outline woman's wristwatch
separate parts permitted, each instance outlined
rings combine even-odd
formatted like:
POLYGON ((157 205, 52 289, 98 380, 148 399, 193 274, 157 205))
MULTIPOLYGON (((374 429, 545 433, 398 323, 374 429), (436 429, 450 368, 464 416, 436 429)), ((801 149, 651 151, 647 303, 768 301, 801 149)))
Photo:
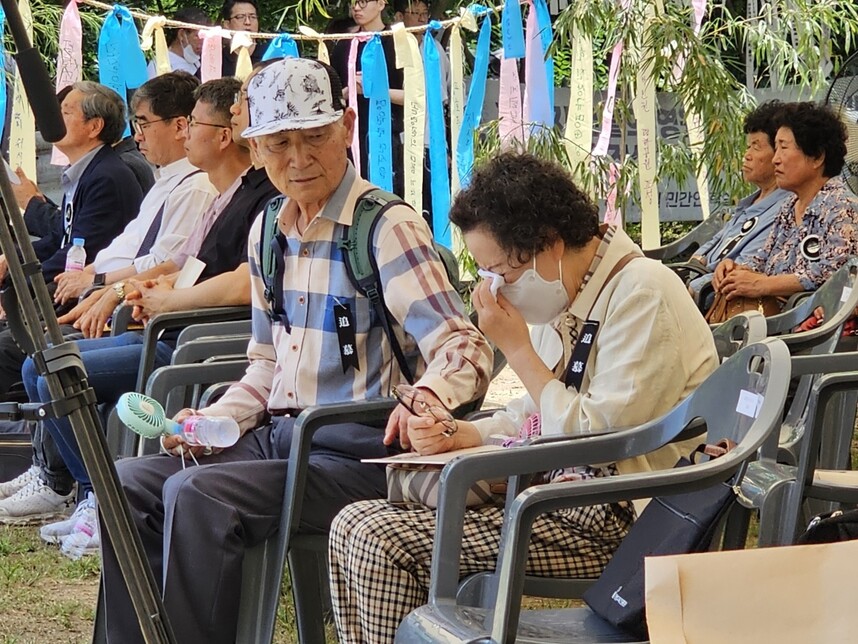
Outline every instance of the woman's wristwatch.
POLYGON ((121 282, 114 283, 112 287, 114 291, 120 302, 124 301, 126 296, 125 287, 125 283, 120 281, 121 282))

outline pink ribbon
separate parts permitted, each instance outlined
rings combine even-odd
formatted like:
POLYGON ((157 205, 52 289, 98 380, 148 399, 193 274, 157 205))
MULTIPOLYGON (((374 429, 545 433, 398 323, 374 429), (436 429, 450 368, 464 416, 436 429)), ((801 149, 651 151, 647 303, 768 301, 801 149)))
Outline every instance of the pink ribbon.
POLYGON ((702 21, 706 11, 706 0, 692 0, 692 4, 694 16, 694 22, 693 26, 695 35, 699 34, 702 25, 702 21))
POLYGON ((362 176, 361 171, 360 143, 357 94, 357 82, 356 73, 357 53, 359 38, 355 37, 350 42, 350 46, 348 60, 348 100, 349 106, 355 111, 354 131, 351 146, 353 161, 358 176, 362 176))
POLYGON ((542 37, 539 29, 537 12, 532 0, 529 0, 529 7, 526 25, 525 91, 524 104, 524 122, 530 124, 538 124, 551 129, 554 125, 554 109, 548 102, 549 93, 545 59, 543 52, 542 37))
POLYGON ((199 37, 203 39, 200 73, 202 83, 211 80, 222 78, 222 38, 229 38, 229 32, 219 27, 215 27, 210 29, 200 30, 198 33, 199 37))
POLYGON ((624 46, 623 41, 619 40, 613 48, 609 73, 609 79, 606 100, 603 111, 601 129, 597 143, 592 152, 593 156, 602 156, 606 154, 609 146, 611 133, 615 100, 620 62, 624 46))
POLYGON ((56 88, 57 92, 70 85, 82 79, 82 29, 81 20, 76 0, 71 0, 64 11, 60 27, 57 65, 56 88))
POLYGON ((525 142, 522 115, 522 102, 520 82, 518 70, 518 59, 508 58, 502 56, 500 71, 498 113, 499 120, 498 129, 502 149, 510 147, 514 138, 522 142, 525 142))
MULTIPOLYGON (((57 92, 81 80, 82 76, 82 29, 81 20, 76 0, 71 0, 63 13, 60 27, 57 62, 56 88, 57 92)), ((68 158, 54 146, 52 153, 51 164, 63 166, 68 164, 68 158)))
POLYGON ((611 162, 609 166, 609 190, 606 201, 606 209, 604 223, 617 226, 621 225, 620 214, 616 206, 617 186, 619 176, 618 167, 615 162, 611 162))

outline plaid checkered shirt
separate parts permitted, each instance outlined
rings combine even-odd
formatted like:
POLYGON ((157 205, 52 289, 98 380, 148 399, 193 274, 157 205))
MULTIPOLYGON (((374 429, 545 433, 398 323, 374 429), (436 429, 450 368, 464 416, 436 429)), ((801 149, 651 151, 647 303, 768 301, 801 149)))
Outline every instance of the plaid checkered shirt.
MULTIPOLYGON (((338 245, 345 227, 350 225, 359 197, 374 186, 358 176, 350 163, 340 185, 302 233, 296 229, 296 204, 286 201, 277 220, 286 241, 283 300, 290 327, 272 320, 264 293, 260 256, 261 216, 251 229, 248 254, 251 274, 252 304, 252 338, 248 346, 249 368, 243 378, 204 414, 232 416, 244 431, 261 425, 268 410, 301 409, 315 405, 389 396, 393 385, 404 381, 382 328, 367 298, 358 294, 348 278, 343 251, 338 245), (352 313, 358 368, 343 368, 333 309, 346 305, 352 313)), ((406 205, 395 205, 387 210, 375 230, 373 242, 386 305, 395 321, 393 328, 420 386, 429 388, 450 409, 484 394, 490 378, 493 357, 485 339, 467 318, 460 299, 449 282, 443 264, 432 247, 430 230, 422 218, 406 205)))

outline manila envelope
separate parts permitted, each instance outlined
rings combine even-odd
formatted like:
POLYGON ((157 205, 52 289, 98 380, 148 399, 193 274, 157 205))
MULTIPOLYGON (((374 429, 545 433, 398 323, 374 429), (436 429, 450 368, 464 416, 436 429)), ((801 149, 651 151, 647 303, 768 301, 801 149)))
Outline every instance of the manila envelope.
POLYGON ((858 607, 855 590, 858 577, 858 540, 838 543, 653 557, 645 559, 646 586, 645 595, 648 628, 652 644, 768 644, 789 644, 842 643, 858 641, 858 607))

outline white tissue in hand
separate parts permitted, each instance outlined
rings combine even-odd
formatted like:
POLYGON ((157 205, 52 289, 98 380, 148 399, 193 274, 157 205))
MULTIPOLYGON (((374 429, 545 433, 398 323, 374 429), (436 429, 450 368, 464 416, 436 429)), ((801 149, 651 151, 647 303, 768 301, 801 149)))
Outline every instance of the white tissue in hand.
POLYGON ((478 269, 477 274, 485 280, 491 280, 490 289, 492 295, 496 300, 498 291, 504 283, 504 278, 503 276, 484 269, 478 269))

